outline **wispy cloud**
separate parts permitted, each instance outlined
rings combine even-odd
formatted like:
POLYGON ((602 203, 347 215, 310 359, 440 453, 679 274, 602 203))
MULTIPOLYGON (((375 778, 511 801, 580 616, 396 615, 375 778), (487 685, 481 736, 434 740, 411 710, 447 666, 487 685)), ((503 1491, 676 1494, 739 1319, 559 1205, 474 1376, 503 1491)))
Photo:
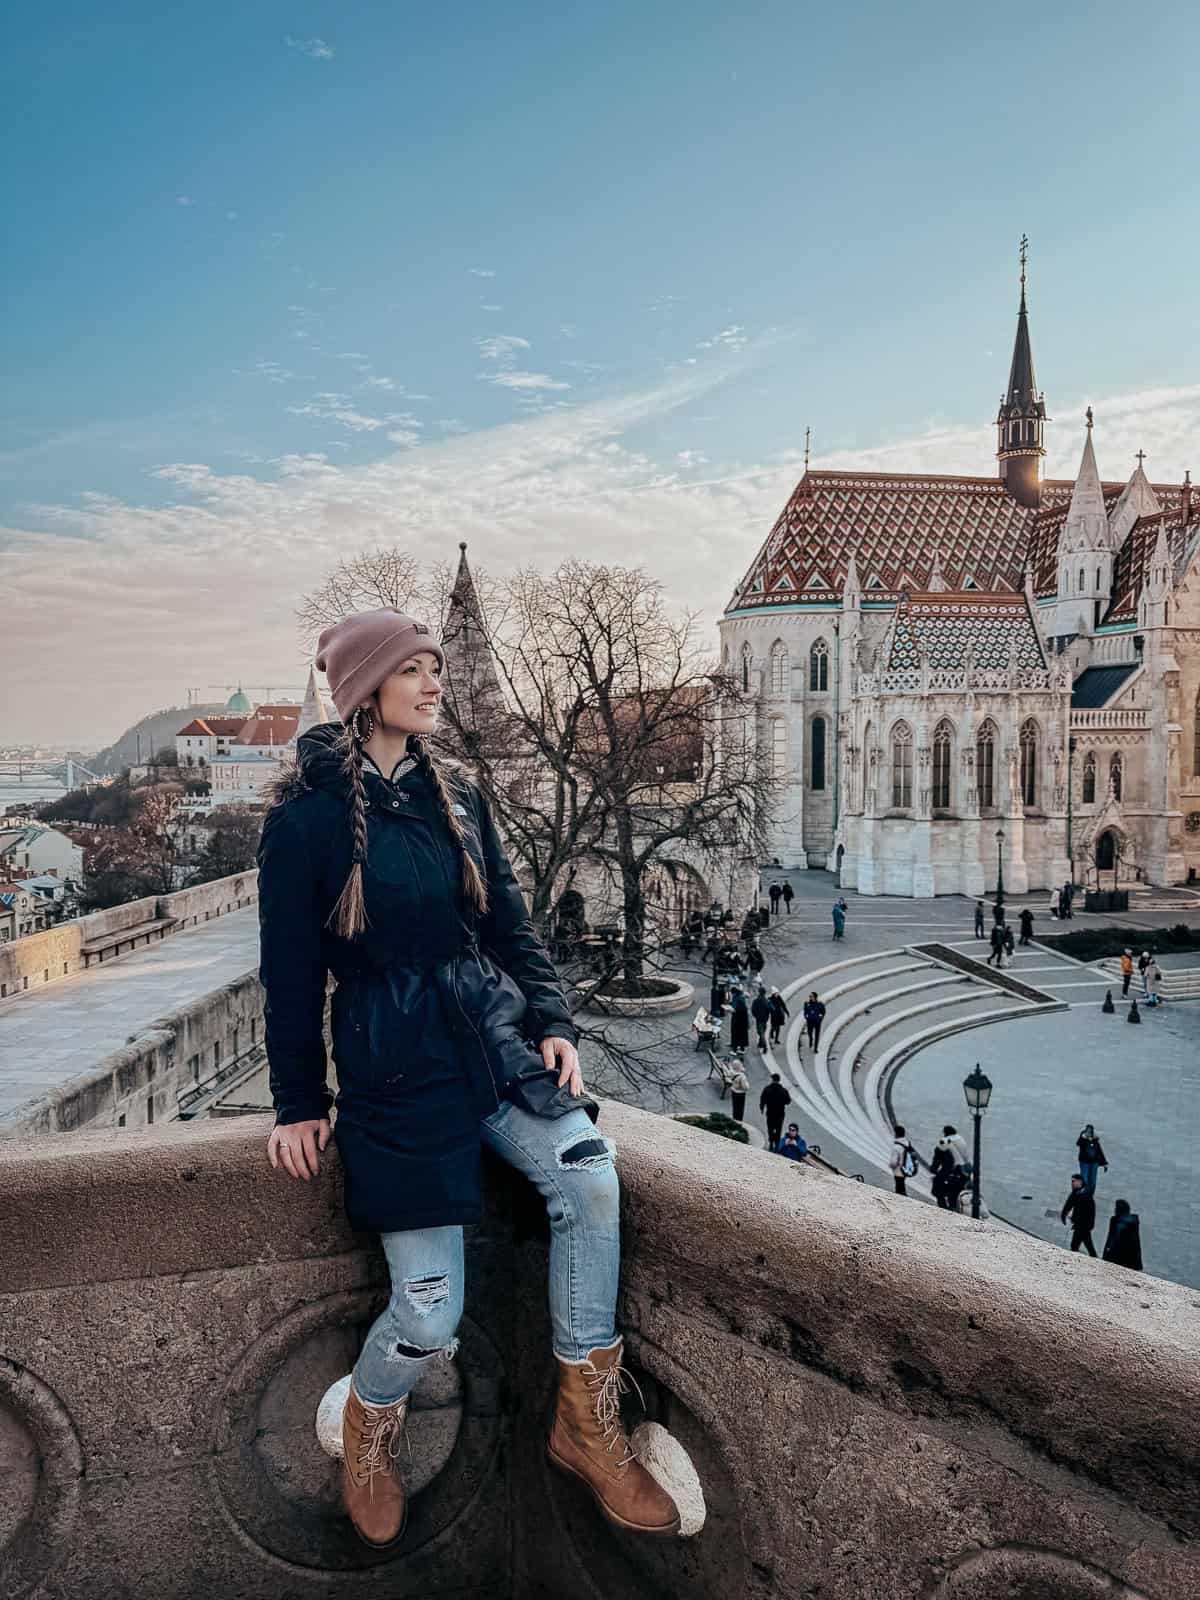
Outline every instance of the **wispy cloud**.
POLYGON ((721 348, 736 352, 742 350, 748 342, 744 327, 740 325, 734 325, 726 328, 711 338, 697 342, 695 347, 701 349, 721 348))
POLYGON ((362 413, 354 408, 348 396, 332 393, 320 393, 304 405, 287 407, 288 411, 294 415, 334 421, 346 428, 356 432, 373 432, 386 427, 386 419, 362 413))
POLYGON ((181 194, 176 197, 175 203, 177 206, 186 208, 194 206, 194 202, 191 196, 181 194))
POLYGON ((537 391, 568 390, 571 386, 564 381, 552 379, 548 374, 517 371, 505 371, 492 374, 481 374, 495 385, 517 391, 537 391))
POLYGON ((329 60, 334 58, 335 53, 332 47, 319 37, 303 39, 287 35, 284 41, 287 47, 315 60, 329 60))
POLYGON ((502 312, 504 309, 503 305, 493 303, 481 302, 481 310, 491 313, 502 312))
MULTIPOLYGON (((247 681, 266 682, 286 668, 302 674, 307 662, 292 621, 295 602, 342 555, 386 541, 452 560, 457 539, 466 539, 492 571, 505 572, 533 560, 546 567, 581 549, 599 561, 643 561, 675 601, 715 621, 801 473, 799 452, 704 477, 699 459, 658 461, 630 443, 654 420, 677 415, 681 424, 738 366, 709 360, 650 387, 460 435, 455 417, 439 418, 435 442, 391 444, 386 432, 419 432, 398 419, 354 434, 356 453, 369 438, 388 453, 354 466, 330 445, 220 472, 208 462, 168 462, 156 470, 156 486, 167 505, 94 494, 33 508, 43 528, 0 528, 5 554, 6 610, 1 652, 11 739, 77 737, 82 726, 107 740, 149 708, 143 661, 154 661, 155 696, 183 699, 184 685, 225 676, 234 662, 247 681), (46 630, 46 615, 71 616, 71 628, 46 630)), ((1143 447, 1160 481, 1179 481, 1200 426, 1200 384, 1105 398, 1093 396, 1096 448, 1105 478, 1124 479, 1143 447)), ((866 470, 994 474, 993 429, 951 426, 879 445, 824 453, 816 437, 814 466, 866 470)), ((1056 415, 1079 420, 1055 425, 1047 468, 1054 477, 1074 474, 1083 442, 1085 397, 1060 402, 1056 415)))
POLYGON ((689 449, 677 453, 675 459, 679 467, 687 472, 708 464, 708 458, 702 451, 689 449))
POLYGON ((482 358, 487 360, 502 361, 512 358, 517 351, 531 349, 530 341, 522 337, 510 335, 497 335, 476 340, 482 358))
POLYGON ((494 278, 496 274, 495 270, 491 269, 473 267, 468 269, 470 274, 480 278, 494 278))

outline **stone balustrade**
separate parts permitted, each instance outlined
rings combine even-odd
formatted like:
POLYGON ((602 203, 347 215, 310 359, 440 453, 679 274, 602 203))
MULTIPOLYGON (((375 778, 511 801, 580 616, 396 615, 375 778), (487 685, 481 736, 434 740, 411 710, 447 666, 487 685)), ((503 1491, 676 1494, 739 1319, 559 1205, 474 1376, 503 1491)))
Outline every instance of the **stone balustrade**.
POLYGON ((1072 709, 1070 725, 1072 732, 1117 729, 1142 729, 1148 725, 1148 708, 1127 706, 1121 707, 1090 709, 1072 709))
POLYGON ((418 1490, 401 1552, 381 1561, 356 1544, 339 1512, 336 1467, 317 1447, 313 1425, 320 1396, 351 1365, 363 1331, 385 1299, 385 1268, 375 1240, 352 1235, 342 1219, 339 1168, 332 1146, 312 1185, 272 1172, 265 1161, 266 1117, 66 1136, 0 1147, 0 1591, 7 1599, 390 1596, 619 1600, 820 1595, 843 1600, 1101 1600, 1182 1600, 1200 1593, 1200 1373, 1196 1293, 851 1183, 610 1102, 600 1125, 616 1142, 623 1187, 621 1321, 649 1413, 686 1449, 704 1487, 705 1525, 689 1539, 648 1541, 608 1527, 580 1487, 552 1474, 542 1454, 553 1380, 545 1304, 545 1210, 520 1178, 493 1167, 485 1223, 468 1233, 468 1295, 458 1358, 435 1367, 413 1400, 410 1471, 418 1490))

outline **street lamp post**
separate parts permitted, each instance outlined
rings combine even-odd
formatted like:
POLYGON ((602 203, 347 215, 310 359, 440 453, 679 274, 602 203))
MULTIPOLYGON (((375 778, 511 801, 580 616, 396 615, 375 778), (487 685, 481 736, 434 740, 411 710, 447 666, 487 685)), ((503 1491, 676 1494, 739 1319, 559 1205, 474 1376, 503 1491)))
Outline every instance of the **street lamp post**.
POLYGON ((974 1138, 971 1215, 977 1220, 980 1216, 981 1201, 980 1178, 981 1148, 981 1118, 988 1105, 992 1088, 991 1082, 976 1063, 974 1070, 964 1081, 963 1086, 967 1104, 974 1120, 974 1138))
POLYGON ((1004 892, 1002 862, 1002 852, 1005 835, 1002 826, 996 832, 998 866, 997 873, 996 907, 1001 909, 1004 904, 1004 892))
POLYGON ((1077 740, 1072 734, 1068 739, 1068 772, 1066 834, 1066 844, 1069 863, 1069 881, 1074 884, 1072 823, 1073 825, 1073 757, 1077 747, 1077 740))

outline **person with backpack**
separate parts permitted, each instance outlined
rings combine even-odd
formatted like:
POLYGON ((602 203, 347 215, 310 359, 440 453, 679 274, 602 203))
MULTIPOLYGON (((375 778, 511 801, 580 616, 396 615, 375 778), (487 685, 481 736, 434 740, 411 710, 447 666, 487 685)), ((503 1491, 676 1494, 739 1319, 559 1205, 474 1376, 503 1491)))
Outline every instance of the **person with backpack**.
POLYGON ((750 1008, 751 1014, 754 1020, 757 1034, 757 1047, 760 1052, 764 1052, 766 1048, 766 1031, 771 1015, 771 1010, 764 986, 760 985, 750 1008))
POLYGON ((808 1156, 808 1145, 799 1132, 798 1125, 794 1123, 789 1123, 785 1134, 776 1152, 788 1159, 795 1161, 802 1161, 808 1156))
POLYGON ((770 1012, 770 1028, 769 1041, 772 1046, 779 1043, 780 1035, 783 1024, 789 1014, 789 1009, 778 987, 774 985, 768 997, 768 1004, 770 1012))
POLYGON ((791 1096, 782 1083, 780 1075, 777 1071, 771 1075, 771 1081, 760 1093, 759 1111, 764 1113, 767 1126, 767 1148, 771 1151, 775 1151, 780 1141, 786 1107, 791 1103, 791 1096))
POLYGON ((803 1008, 803 1016, 809 1045, 814 1051, 818 1048, 822 1023, 826 1013, 826 1007, 819 999, 816 991, 812 991, 803 1008))
POLYGON ((894 1128, 894 1141, 889 1159, 889 1168, 892 1173, 897 1195, 906 1195, 906 1179, 915 1175, 918 1169, 915 1150, 907 1138, 905 1126, 897 1124, 894 1128))
POLYGON ((1078 1252, 1082 1246, 1093 1259, 1097 1255, 1092 1237, 1096 1214, 1095 1196, 1087 1190, 1082 1175, 1076 1174, 1071 1177, 1071 1191, 1063 1205, 1059 1218, 1065 1226, 1070 1217, 1072 1229, 1071 1252, 1078 1252))

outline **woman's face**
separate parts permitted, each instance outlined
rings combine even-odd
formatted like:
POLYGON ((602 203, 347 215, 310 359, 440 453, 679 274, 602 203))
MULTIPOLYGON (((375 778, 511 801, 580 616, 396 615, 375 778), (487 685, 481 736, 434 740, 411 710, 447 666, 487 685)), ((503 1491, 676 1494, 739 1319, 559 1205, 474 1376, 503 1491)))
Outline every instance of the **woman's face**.
POLYGON ((429 733, 435 730, 441 697, 441 670, 436 656, 431 651, 422 651, 407 660, 381 684, 378 694, 379 716, 385 730, 397 733, 429 733))

